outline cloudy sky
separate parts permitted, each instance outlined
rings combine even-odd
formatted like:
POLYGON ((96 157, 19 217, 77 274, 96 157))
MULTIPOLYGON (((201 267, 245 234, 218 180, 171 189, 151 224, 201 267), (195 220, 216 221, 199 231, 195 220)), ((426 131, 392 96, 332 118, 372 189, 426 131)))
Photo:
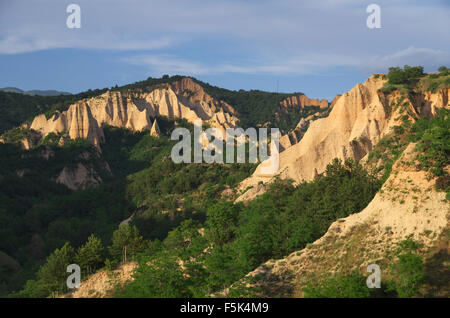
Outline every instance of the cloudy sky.
POLYGON ((390 65, 423 65, 429 73, 441 65, 450 66, 450 0, 409 1, 403 0, 302 0, 97 0, 0 0, 0 87, 13 86, 23 89, 57 89, 75 93, 90 88, 111 87, 166 74, 190 75, 214 85, 232 89, 258 89, 276 91, 278 82, 279 91, 287 92, 300 91, 310 96, 330 99, 364 80, 373 72, 385 72, 390 65), (69 29, 66 25, 67 16, 66 9, 73 2, 81 7, 81 29, 69 29), (366 9, 373 2, 381 7, 381 29, 370 29, 365 25, 369 14, 366 9))

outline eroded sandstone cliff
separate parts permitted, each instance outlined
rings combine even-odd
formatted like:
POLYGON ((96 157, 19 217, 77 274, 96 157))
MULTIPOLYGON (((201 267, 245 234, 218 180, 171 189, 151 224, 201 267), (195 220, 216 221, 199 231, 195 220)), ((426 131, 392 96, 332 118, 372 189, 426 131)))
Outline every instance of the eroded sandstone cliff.
POLYGON ((30 127, 31 129, 40 133, 42 139, 51 132, 56 133, 67 132, 71 139, 79 138, 88 138, 94 145, 99 146, 104 140, 102 125, 108 125, 128 128, 134 131, 152 130, 153 120, 158 115, 173 118, 183 118, 193 123, 196 119, 207 122, 211 126, 223 130, 236 126, 237 119, 235 110, 225 102, 216 100, 205 92, 201 86, 189 78, 184 78, 171 84, 166 84, 145 90, 109 91, 99 96, 82 100, 70 106, 67 111, 57 112, 48 120, 44 114, 35 117, 30 127))
POLYGON ((287 147, 279 156, 279 168, 276 174, 270 175, 261 174, 261 170, 264 163, 260 164, 251 177, 243 181, 240 185, 240 189, 243 193, 237 200, 249 200, 264 191, 265 187, 260 186, 260 184, 270 182, 274 176, 278 175, 282 178, 290 178, 297 182, 312 180, 316 175, 324 172, 327 165, 335 158, 345 159, 350 158, 358 160, 366 156, 372 148, 382 137, 390 132, 394 126, 398 124, 401 116, 407 116, 413 120, 420 116, 432 116, 436 114, 437 110, 448 105, 449 90, 441 90, 435 93, 426 92, 404 96, 397 91, 390 94, 382 94, 381 89, 386 81, 383 77, 376 74, 367 79, 365 83, 356 85, 353 89, 334 100, 334 105, 328 117, 315 120, 311 122, 308 129, 299 142, 287 147), (401 107, 393 107, 401 102, 401 107))

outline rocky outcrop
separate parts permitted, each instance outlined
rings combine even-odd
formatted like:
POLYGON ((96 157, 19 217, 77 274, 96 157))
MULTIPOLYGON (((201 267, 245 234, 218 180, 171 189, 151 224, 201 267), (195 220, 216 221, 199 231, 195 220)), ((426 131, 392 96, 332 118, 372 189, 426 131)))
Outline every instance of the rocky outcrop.
POLYGON ((334 107, 334 105, 335 105, 337 101, 342 95, 338 94, 339 95, 336 95, 330 104, 330 108, 334 107))
POLYGON ((405 114, 412 118, 429 113, 436 113, 437 109, 448 106, 448 91, 442 91, 435 94, 424 93, 423 98, 425 102, 416 102, 400 96, 398 92, 385 96, 380 90, 385 82, 382 77, 372 76, 363 84, 358 84, 351 90, 338 98, 328 117, 315 120, 310 125, 300 142, 288 148, 279 154, 279 168, 276 174, 267 176, 261 173, 262 164, 258 166, 253 175, 240 184, 240 189, 252 188, 237 200, 250 200, 259 194, 256 185, 260 182, 270 182, 273 176, 278 175, 282 178, 290 178, 297 182, 312 180, 316 175, 324 172, 327 165, 335 158, 345 159, 350 158, 357 160, 363 158, 382 137, 391 131, 394 126, 398 124, 402 113, 401 107, 394 109, 393 104, 401 102, 406 108, 405 114))
POLYGON ((280 102, 280 105, 281 109, 285 109, 291 107, 302 108, 306 107, 315 106, 319 107, 323 109, 328 107, 328 101, 324 99, 320 100, 316 99, 311 99, 306 96, 306 95, 301 94, 299 95, 294 95, 287 98, 280 102))
POLYGON ((293 95, 288 97, 281 101, 278 109, 275 115, 275 120, 277 121, 281 120, 281 117, 284 116, 289 115, 289 109, 295 109, 295 112, 300 113, 304 113, 310 111, 309 107, 320 107, 320 111, 323 112, 328 109, 329 105, 328 101, 324 99, 321 100, 308 98, 307 96, 303 94, 293 95))
POLYGON ((152 126, 150 133, 151 136, 158 137, 160 136, 160 131, 156 118, 152 126))
POLYGON ((92 112, 91 108, 86 101, 81 101, 72 105, 71 105, 67 111, 55 113, 51 118, 47 120, 46 116, 42 114, 35 117, 31 125, 31 129, 40 133, 43 138, 50 133, 57 133, 67 132, 71 139, 81 138, 85 138, 91 141, 95 146, 99 146, 100 143, 104 141, 104 135, 102 130, 92 112))
POLYGON ((165 84, 144 89, 129 90, 124 92, 118 91, 109 91, 99 96, 82 100, 70 106, 67 111, 57 112, 48 121, 44 114, 35 117, 30 128, 40 133, 43 138, 51 132, 55 133, 68 132, 69 138, 74 139, 79 137, 89 139, 94 145, 99 146, 104 140, 102 125, 108 125, 128 128, 134 131, 152 130, 152 118, 159 116, 166 116, 170 118, 183 118, 192 123, 199 119, 207 122, 210 126, 219 128, 224 131, 228 128, 235 127, 237 119, 235 110, 225 102, 216 100, 206 93, 201 86, 189 78, 184 78, 179 81, 169 84, 165 84))
POLYGON ((97 174, 93 167, 89 165, 87 166, 81 163, 77 163, 76 167, 66 167, 61 171, 56 180, 56 182, 66 185, 69 189, 74 190, 81 190, 89 188, 98 186, 102 181, 101 177, 97 174))

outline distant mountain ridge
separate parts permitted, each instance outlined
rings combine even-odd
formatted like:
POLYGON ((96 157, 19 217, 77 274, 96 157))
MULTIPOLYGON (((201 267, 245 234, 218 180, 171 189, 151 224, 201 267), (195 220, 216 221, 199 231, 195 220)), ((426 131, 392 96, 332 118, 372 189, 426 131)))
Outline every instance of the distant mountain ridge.
POLYGON ((51 96, 68 95, 72 95, 72 93, 67 92, 63 92, 55 90, 32 90, 24 91, 18 88, 14 87, 6 87, 4 88, 0 88, 0 91, 7 92, 17 93, 34 96, 51 96))

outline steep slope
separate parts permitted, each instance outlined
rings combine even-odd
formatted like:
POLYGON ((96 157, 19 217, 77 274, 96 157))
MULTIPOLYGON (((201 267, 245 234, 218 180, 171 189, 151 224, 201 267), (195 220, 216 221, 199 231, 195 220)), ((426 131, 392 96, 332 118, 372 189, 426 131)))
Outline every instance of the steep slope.
MULTIPOLYGON (((391 175, 367 207, 360 212, 334 222, 325 235, 303 250, 295 252, 283 259, 268 261, 247 275, 255 281, 252 285, 260 291, 260 296, 279 297, 303 297, 302 289, 308 282, 321 280, 329 277, 334 273, 349 273, 356 269, 365 275, 366 267, 370 264, 380 265, 383 280, 390 278, 390 266, 393 262, 397 243, 409 237, 425 245, 420 254, 425 258, 427 276, 439 275, 427 267, 431 257, 441 252, 447 255, 450 249, 448 233, 450 216, 450 208, 443 192, 437 192, 435 188, 436 178, 430 178, 426 172, 419 169, 416 160, 415 144, 410 144, 395 164, 391 175), (437 249, 432 247, 438 245, 437 249)), ((448 296, 448 285, 438 291, 444 293, 448 296)))
POLYGON ((377 142, 400 122, 400 117, 405 114, 412 119, 422 116, 428 116, 435 115, 438 108, 447 107, 448 101, 448 88, 433 94, 428 92, 405 97, 397 91, 390 94, 383 94, 380 90, 386 81, 380 74, 376 74, 367 79, 365 83, 356 85, 353 89, 334 100, 334 105, 328 117, 319 119, 312 122, 300 142, 288 148, 279 155, 279 168, 276 174, 272 175, 265 175, 261 173, 262 164, 257 168, 252 176, 241 183, 240 187, 241 191, 248 189, 238 200, 249 200, 265 190, 260 184, 270 182, 274 175, 278 175, 282 178, 290 178, 297 182, 312 180, 317 175, 323 173, 327 165, 334 158, 346 159, 350 158, 358 160, 366 156, 377 142), (394 109, 394 105, 401 106, 394 109))

